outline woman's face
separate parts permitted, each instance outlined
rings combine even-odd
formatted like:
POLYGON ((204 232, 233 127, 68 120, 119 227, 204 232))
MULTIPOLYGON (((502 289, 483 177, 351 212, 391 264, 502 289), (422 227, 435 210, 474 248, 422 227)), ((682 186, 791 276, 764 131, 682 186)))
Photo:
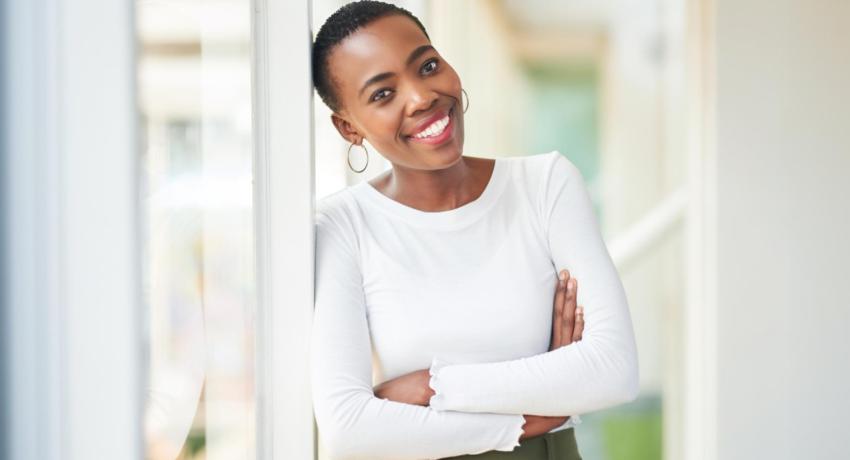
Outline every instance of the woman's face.
POLYGON ((455 71, 431 45, 429 40, 412 20, 403 15, 391 15, 374 21, 347 37, 332 50, 328 59, 330 75, 335 82, 342 109, 331 116, 334 125, 347 141, 359 144, 364 137, 393 164, 414 169, 442 169, 455 163, 462 156, 463 136, 463 116, 461 104, 461 82, 455 71), (430 130, 431 138, 420 139, 413 136, 448 114, 449 122, 440 135, 433 135, 445 122, 437 123, 430 130))

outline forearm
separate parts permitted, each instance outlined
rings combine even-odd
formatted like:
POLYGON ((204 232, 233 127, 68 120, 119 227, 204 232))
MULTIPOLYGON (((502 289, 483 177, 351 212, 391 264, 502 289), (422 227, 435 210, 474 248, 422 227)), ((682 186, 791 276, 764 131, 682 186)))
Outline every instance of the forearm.
POLYGON ((430 406, 436 410, 448 410, 472 412, 489 412, 507 414, 527 414, 557 416, 578 414, 605 408, 633 400, 637 396, 638 384, 637 365, 633 348, 626 339, 611 343, 586 337, 582 341, 545 353, 526 358, 502 362, 446 365, 435 358, 431 368, 432 378, 429 384, 435 393, 429 400, 430 406))
POLYGON ((329 450, 331 459, 404 460, 408 459, 441 458, 467 454, 474 454, 493 450, 510 451, 517 445, 525 421, 522 416, 448 411, 438 412, 426 407, 381 399, 364 392, 348 392, 327 398, 321 397, 314 402, 316 419, 320 429, 322 445, 329 450))
MULTIPOLYGON (((435 393, 428 384, 430 376, 428 369, 422 369, 404 374, 376 385, 373 389, 376 397, 419 406, 427 406, 430 399, 435 393)), ((528 414, 517 414, 523 416, 526 420, 520 440, 537 436, 555 430, 565 429, 576 425, 581 422, 580 418, 567 415, 549 416, 536 416, 528 414)))

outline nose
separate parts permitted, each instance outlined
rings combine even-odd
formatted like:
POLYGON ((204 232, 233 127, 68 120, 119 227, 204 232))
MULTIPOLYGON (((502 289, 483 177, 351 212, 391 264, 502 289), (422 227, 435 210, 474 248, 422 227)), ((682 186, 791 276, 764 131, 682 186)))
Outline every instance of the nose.
POLYGON ((407 104, 407 116, 413 116, 422 110, 426 112, 432 108, 440 96, 424 82, 417 81, 410 84, 409 96, 407 104))

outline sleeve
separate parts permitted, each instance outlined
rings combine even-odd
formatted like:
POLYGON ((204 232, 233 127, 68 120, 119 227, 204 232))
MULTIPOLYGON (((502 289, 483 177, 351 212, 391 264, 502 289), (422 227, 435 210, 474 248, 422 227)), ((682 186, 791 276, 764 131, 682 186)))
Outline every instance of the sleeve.
POLYGON ((550 155, 538 196, 540 216, 555 269, 552 277, 565 267, 578 282, 577 304, 585 309, 585 327, 582 340, 560 348, 528 357, 501 362, 453 364, 432 360, 430 386, 436 393, 430 398, 430 407, 437 410, 561 416, 598 410, 634 400, 639 392, 638 358, 632 323, 623 286, 603 240, 585 184, 580 172, 567 158, 556 151, 550 155))
POLYGON ((511 451, 517 446, 525 420, 523 416, 490 413, 438 412, 428 407, 398 402, 375 397, 372 386, 371 347, 361 273, 357 261, 355 240, 350 231, 341 231, 342 226, 327 216, 319 214, 316 221, 315 305, 311 337, 311 387, 314 412, 323 449, 331 459, 357 459, 380 460, 432 459, 485 452, 490 450, 511 451))

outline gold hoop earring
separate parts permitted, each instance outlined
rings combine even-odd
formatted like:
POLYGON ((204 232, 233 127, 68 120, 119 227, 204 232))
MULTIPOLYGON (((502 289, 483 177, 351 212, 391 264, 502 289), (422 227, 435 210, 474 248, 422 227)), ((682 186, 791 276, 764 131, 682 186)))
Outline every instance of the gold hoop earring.
POLYGON ((465 90, 463 88, 462 90, 462 94, 467 96, 467 103, 463 110, 463 113, 467 113, 466 112, 468 108, 469 102, 469 98, 465 90))
POLYGON ((363 148, 365 152, 366 156, 366 165, 360 170, 355 170, 352 166, 352 165, 350 161, 350 154, 351 148, 356 144, 352 143, 349 147, 348 149, 347 158, 348 164, 351 170, 357 173, 362 173, 368 166, 369 158, 368 149, 366 149, 365 145, 361 144, 359 146, 363 148))

